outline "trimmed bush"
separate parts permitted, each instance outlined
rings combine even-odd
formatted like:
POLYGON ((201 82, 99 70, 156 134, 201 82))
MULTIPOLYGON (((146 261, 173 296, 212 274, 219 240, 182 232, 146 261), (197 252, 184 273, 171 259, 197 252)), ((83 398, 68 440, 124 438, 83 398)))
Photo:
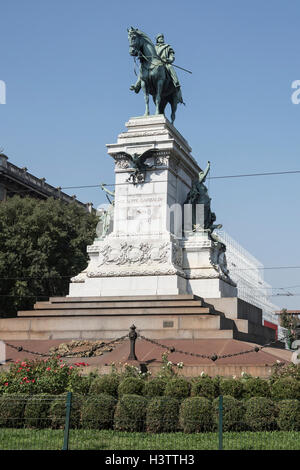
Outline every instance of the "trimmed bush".
POLYGON ((178 430, 179 400, 171 397, 156 397, 151 399, 147 406, 146 423, 146 430, 151 433, 174 432, 178 430))
POLYGON ((224 379, 220 379, 219 386, 219 394, 225 396, 229 396, 233 397, 237 399, 241 399, 243 395, 243 386, 242 382, 238 379, 230 378, 226 378, 224 379))
MULTIPOLYGON (((245 413, 245 409, 242 402, 239 401, 233 397, 229 396, 223 396, 223 431, 241 431, 245 429, 244 417, 245 413)), ((216 428, 218 428, 219 418, 219 398, 216 398, 213 403, 213 409, 214 421, 216 428)))
POLYGON ((49 412, 51 404, 55 397, 56 396, 45 394, 41 394, 35 395, 29 397, 26 404, 24 414, 24 421, 25 427, 42 429, 50 426, 51 420, 49 416, 49 412))
POLYGON ((277 423, 280 430, 285 431, 300 431, 300 404, 299 400, 283 400, 278 403, 278 416, 277 423))
POLYGON ((133 377, 126 377, 126 378, 122 380, 118 387, 118 396, 121 397, 124 395, 143 395, 144 383, 141 378, 133 377))
POLYGON ((165 390, 164 395, 176 398, 185 398, 189 397, 190 393, 191 385, 185 378, 181 377, 175 377, 170 380, 167 383, 165 390))
POLYGON ((154 378, 145 382, 143 392, 144 396, 149 397, 154 397, 163 396, 166 387, 167 381, 161 378, 154 378))
POLYGON ((191 395, 192 397, 199 396, 211 399, 215 398, 216 394, 216 386, 212 378, 207 376, 203 376, 205 377, 200 377, 196 379, 196 380, 192 382, 191 391, 191 395))
POLYGON ((244 397, 246 398, 257 397, 265 397, 269 398, 270 396, 270 386, 268 381, 264 379, 262 379, 258 377, 254 378, 252 377, 245 380, 243 385, 244 391, 244 397))
POLYGON ((145 427, 147 404, 147 398, 137 395, 131 394, 129 395, 123 395, 118 402, 116 408, 114 418, 114 429, 120 431, 144 431, 145 427))
POLYGON ((271 396, 274 401, 280 400, 291 399, 296 399, 300 400, 300 381, 294 378, 290 377, 285 377, 277 380, 272 384, 271 391, 271 396))
POLYGON ((276 406, 270 399, 263 397, 254 397, 245 402, 246 409, 245 416, 245 422, 249 429, 253 431, 267 431, 276 429, 276 425, 277 411, 276 406))
POLYGON ((118 387, 120 383, 120 381, 119 377, 115 374, 108 374, 110 375, 105 375, 95 378, 92 382, 90 388, 89 393, 93 395, 100 394, 107 394, 117 398, 118 396, 118 387))
POLYGON ((81 422, 82 428, 87 429, 113 429, 114 414, 117 401, 115 398, 110 395, 106 394, 99 394, 93 396, 91 395, 86 398, 82 406, 81 411, 81 422))
POLYGON ((212 377, 212 379, 215 389, 215 397, 219 397, 217 396, 221 395, 220 390, 220 383, 221 377, 217 375, 218 376, 212 377))
POLYGON ((24 415, 24 411, 27 399, 26 395, 18 394, 5 394, 0 397, 0 427, 14 428, 18 428, 23 426, 24 421, 23 419, 24 415))
POLYGON ((213 431, 213 419, 211 402, 207 398, 201 397, 192 397, 184 400, 181 405, 180 410, 179 419, 180 425, 184 432, 187 433, 210 432, 213 431))
MULTIPOLYGON (((60 429, 64 428, 65 423, 66 409, 66 404, 67 396, 65 393, 56 397, 52 402, 50 406, 49 412, 49 416, 51 421, 51 427, 54 429, 60 429)), ((84 398, 82 395, 72 394, 71 408, 70 419, 70 428, 80 428, 80 416, 81 408, 84 398)))

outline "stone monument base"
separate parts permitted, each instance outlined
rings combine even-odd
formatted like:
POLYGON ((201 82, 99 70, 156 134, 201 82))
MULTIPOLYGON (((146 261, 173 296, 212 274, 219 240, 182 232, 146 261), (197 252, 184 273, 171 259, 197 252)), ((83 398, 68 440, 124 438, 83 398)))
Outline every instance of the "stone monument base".
POLYGON ((187 279, 176 274, 172 275, 142 276, 131 276, 86 278, 84 282, 74 282, 70 284, 70 289, 68 297, 111 296, 112 297, 116 296, 116 292, 120 296, 166 295, 193 294, 208 298, 215 298, 232 297, 236 292, 236 288, 221 279, 187 279))
POLYGON ((77 276, 72 278, 69 289, 69 297, 144 295, 163 295, 192 294, 202 297, 210 298, 235 297, 237 293, 236 286, 229 276, 225 266, 218 257, 220 252, 214 241, 210 237, 208 231, 201 231, 187 234, 180 240, 170 234, 163 235, 159 238, 153 237, 134 236, 120 237, 113 233, 102 240, 96 239, 93 244, 87 248, 90 260, 86 269, 77 276))
POLYGON ((153 276, 149 275, 145 276, 129 276, 88 278, 82 283, 72 283, 70 286, 70 292, 68 297, 105 296, 109 296, 113 297, 117 295, 120 296, 167 295, 186 294, 186 280, 179 275, 173 274, 175 275, 167 275, 153 276))

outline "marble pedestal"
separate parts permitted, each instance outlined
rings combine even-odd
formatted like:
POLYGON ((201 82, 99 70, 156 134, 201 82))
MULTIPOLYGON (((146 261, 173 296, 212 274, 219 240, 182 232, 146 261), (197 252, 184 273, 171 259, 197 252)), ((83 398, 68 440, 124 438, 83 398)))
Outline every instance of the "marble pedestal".
POLYGON ((195 233, 185 224, 183 233, 183 205, 189 190, 201 170, 191 153, 191 149, 187 142, 170 122, 162 115, 132 118, 126 123, 127 131, 119 135, 117 143, 107 145, 108 153, 115 161, 115 197, 114 201, 112 231, 103 237, 99 237, 87 249, 90 259, 88 266, 82 273, 72 279, 69 295, 75 297, 100 296, 194 294, 207 298, 232 297, 236 296, 236 288, 227 271, 225 256, 217 242, 212 240, 208 232, 203 231, 195 233), (128 155, 140 154, 152 148, 156 152, 145 162, 150 166, 142 176, 143 182, 134 185, 131 177, 133 173, 132 163, 128 155))

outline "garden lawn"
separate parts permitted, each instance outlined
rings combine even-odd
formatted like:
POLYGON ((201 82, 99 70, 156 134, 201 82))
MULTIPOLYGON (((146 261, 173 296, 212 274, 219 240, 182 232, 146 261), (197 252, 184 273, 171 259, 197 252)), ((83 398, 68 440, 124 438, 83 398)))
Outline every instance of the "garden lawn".
MULTIPOLYGON (((120 432, 108 430, 81 430, 71 429, 69 439, 69 450, 80 450, 218 450, 218 433, 203 433, 195 434, 173 433, 155 434, 131 432, 120 432)), ((300 432, 291 432, 276 431, 272 432, 224 432, 223 437, 223 449, 228 450, 300 450, 300 432)), ((63 448, 63 430, 43 429, 45 430, 0 428, 0 450, 58 450, 63 448)))

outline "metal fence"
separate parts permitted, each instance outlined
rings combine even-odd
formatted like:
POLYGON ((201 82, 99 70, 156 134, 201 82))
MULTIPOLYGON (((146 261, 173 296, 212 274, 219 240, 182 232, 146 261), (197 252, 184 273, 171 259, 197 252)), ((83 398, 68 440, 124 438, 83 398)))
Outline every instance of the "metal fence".
POLYGON ((69 393, 60 396, 34 395, 30 396, 22 395, 11 396, 5 395, 0 396, 0 450, 145 450, 300 450, 300 431, 280 431, 273 420, 269 420, 265 430, 249 430, 243 421, 234 418, 224 406, 223 397, 220 395, 213 419, 204 415, 200 419, 196 412, 182 416, 178 411, 182 400, 174 401, 169 409, 165 406, 163 397, 159 397, 150 416, 142 406, 135 411, 124 403, 123 408, 117 407, 111 412, 103 408, 103 401, 98 401, 97 396, 80 396, 69 393))

